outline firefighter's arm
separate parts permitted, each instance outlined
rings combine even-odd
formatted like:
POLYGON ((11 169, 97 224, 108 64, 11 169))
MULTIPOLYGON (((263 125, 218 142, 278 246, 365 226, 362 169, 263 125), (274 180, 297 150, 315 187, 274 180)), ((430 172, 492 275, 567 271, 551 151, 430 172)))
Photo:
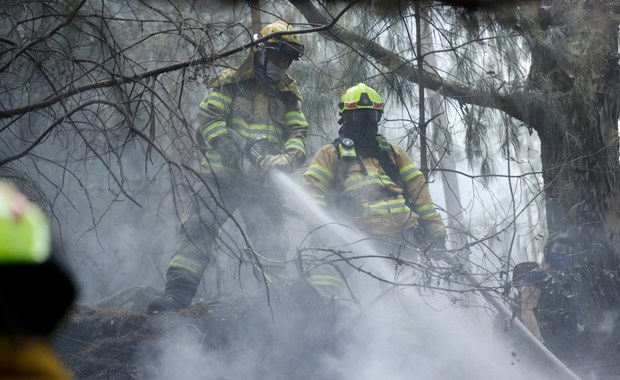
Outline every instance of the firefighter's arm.
POLYGON ((520 302, 520 318, 525 327, 539 340, 544 343, 544 340, 540 331, 537 319, 534 312, 540 296, 541 290, 533 285, 526 285, 521 295, 520 302))
POLYGON ((423 174, 403 149, 398 146, 394 146, 396 164, 398 165, 401 177, 405 183, 414 203, 414 210, 420 217, 420 224, 424 231, 426 239, 430 242, 445 243, 446 232, 445 227, 440 215, 435 208, 430 194, 425 176, 423 174))
POLYGON ((199 144, 204 148, 208 145, 216 149, 218 153, 222 156, 222 162, 227 165, 241 159, 242 154, 230 136, 227 121, 230 113, 233 100, 233 95, 226 85, 211 91, 203 100, 199 106, 198 115, 199 125, 197 131, 199 144))
POLYGON ((299 168, 305 163, 306 157, 306 139, 309 127, 305 116, 301 110, 301 102, 296 98, 292 98, 287 101, 287 111, 285 115, 285 134, 284 149, 286 154, 291 157, 291 168, 293 171, 299 168))
POLYGON ((198 116, 199 123, 198 130, 206 142, 210 144, 219 137, 227 135, 228 131, 227 120, 230 113, 233 100, 232 95, 226 86, 214 89, 208 93, 199 105, 198 116))
MULTIPOLYGON (((333 166, 338 157, 336 149, 331 145, 325 145, 318 150, 310 164, 302 176, 302 185, 313 200, 315 205, 324 210, 327 208, 328 198, 332 190, 332 186, 334 178, 333 170, 333 166)), ((318 227, 323 223, 315 215, 309 215, 307 219, 308 226, 312 230, 318 227)))

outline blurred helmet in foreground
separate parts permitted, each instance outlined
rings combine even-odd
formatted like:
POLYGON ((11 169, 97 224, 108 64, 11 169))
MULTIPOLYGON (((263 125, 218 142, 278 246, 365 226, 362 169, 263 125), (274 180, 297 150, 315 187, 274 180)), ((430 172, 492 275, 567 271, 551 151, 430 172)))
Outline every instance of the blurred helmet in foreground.
POLYGON ((12 184, 0 179, 0 333, 19 335, 45 335, 51 332, 62 318, 74 300, 76 293, 73 282, 65 268, 62 267, 55 257, 58 253, 54 248, 49 221, 43 212, 12 184))

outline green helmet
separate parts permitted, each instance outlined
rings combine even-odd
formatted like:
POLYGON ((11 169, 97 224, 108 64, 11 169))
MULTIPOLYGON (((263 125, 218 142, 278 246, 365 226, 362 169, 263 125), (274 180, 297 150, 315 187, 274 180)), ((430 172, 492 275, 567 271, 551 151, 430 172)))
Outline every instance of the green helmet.
POLYGON ((51 251, 51 234, 48 219, 39 208, 22 194, 11 184, 0 180, 0 265, 7 264, 40 264, 47 260, 51 251))
POLYGON ((0 301, 0 335, 46 335, 53 331, 59 322, 67 312, 76 295, 76 289, 70 274, 54 257, 57 253, 54 247, 49 221, 41 210, 16 188, 13 184, 0 180, 0 301))
POLYGON ((351 110, 370 109, 380 111, 382 114, 383 108, 383 102, 381 97, 378 92, 363 83, 358 83, 358 84, 347 89, 341 97, 339 104, 338 103, 339 114, 351 110))

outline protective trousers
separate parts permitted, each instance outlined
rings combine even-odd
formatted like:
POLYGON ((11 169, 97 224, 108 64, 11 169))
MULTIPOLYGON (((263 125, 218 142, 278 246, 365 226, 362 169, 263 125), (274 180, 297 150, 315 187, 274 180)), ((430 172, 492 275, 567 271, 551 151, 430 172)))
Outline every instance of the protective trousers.
MULTIPOLYGON (((401 271, 408 273, 413 272, 408 267, 413 261, 418 260, 419 254, 415 254, 417 242, 415 232, 411 229, 388 235, 378 235, 355 233, 350 229, 336 225, 341 231, 325 231, 317 235, 313 242, 320 248, 313 257, 309 258, 309 283, 321 296, 338 300, 349 300, 353 298, 358 298, 351 286, 360 280, 367 282, 365 277, 370 277, 362 272, 368 270, 376 276, 383 277, 387 281, 394 281, 403 275, 401 271), (382 268, 390 268, 388 272, 382 268)), ((383 283, 379 281, 373 281, 378 285, 383 283)))
POLYGON ((204 182, 197 186, 198 191, 192 194, 190 204, 183 216, 179 240, 176 251, 171 259, 167 270, 165 296, 174 298, 184 307, 188 306, 196 292, 207 265, 212 261, 216 244, 222 253, 228 254, 245 263, 262 269, 267 273, 274 271, 282 272, 288 249, 288 236, 284 226, 282 200, 275 189, 241 181, 216 181, 212 178, 206 178, 204 182), (228 242, 220 238, 226 235, 239 235, 235 232, 240 232, 241 238, 236 241, 228 242), (236 210, 242 221, 232 217, 236 210), (231 228, 221 229, 228 221, 233 222, 226 225, 231 228))

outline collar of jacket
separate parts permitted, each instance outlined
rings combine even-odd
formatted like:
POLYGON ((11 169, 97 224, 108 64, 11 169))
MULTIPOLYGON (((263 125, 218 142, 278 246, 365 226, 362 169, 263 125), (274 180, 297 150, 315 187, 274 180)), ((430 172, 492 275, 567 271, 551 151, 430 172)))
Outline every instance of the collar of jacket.
MULTIPOLYGON (((255 48, 249 49, 246 57, 240 65, 236 67, 223 70, 220 74, 210 80, 209 85, 212 89, 223 85, 241 82, 256 78, 254 60, 255 48)), ((292 77, 287 74, 286 73, 282 80, 276 84, 276 89, 281 92, 288 92, 294 95, 300 102, 303 98, 296 82, 292 77)))

